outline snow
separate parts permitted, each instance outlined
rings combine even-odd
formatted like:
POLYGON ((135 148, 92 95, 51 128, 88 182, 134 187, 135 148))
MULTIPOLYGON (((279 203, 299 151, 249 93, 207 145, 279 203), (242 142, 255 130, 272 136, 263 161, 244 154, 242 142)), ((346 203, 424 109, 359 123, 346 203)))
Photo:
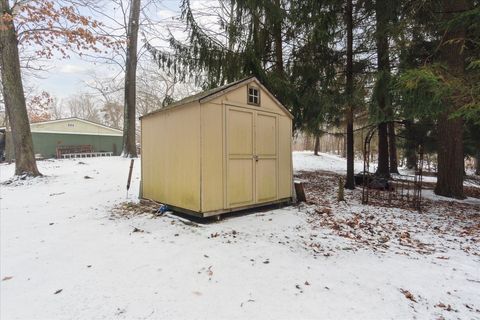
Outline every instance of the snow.
MULTIPOLYGON (((112 208, 124 202, 137 200, 140 169, 140 161, 135 162, 132 186, 127 196, 125 188, 130 160, 117 157, 105 158, 73 159, 38 161, 39 168, 47 177, 14 181, 0 187, 0 319, 309 319, 316 318, 361 319, 436 318, 455 319, 459 318, 480 319, 480 265, 478 237, 459 236, 456 228, 467 227, 469 219, 459 223, 448 215, 429 213, 419 214, 408 210, 363 206, 352 200, 347 204, 332 205, 331 219, 346 220, 361 214, 372 214, 379 220, 376 229, 390 224, 399 230, 410 229, 412 241, 420 241, 435 252, 421 255, 414 247, 400 245, 392 239, 389 246, 377 247, 350 240, 323 224, 311 205, 292 206, 274 210, 260 210, 250 214, 234 215, 217 222, 188 225, 175 215, 169 214, 157 217, 149 213, 123 216, 112 213, 112 208), (439 235, 428 229, 428 225, 436 225, 453 233, 439 235), (416 302, 407 299, 402 290, 412 293, 416 302), (451 311, 436 304, 451 305, 451 311)), ((307 152, 294 153, 294 171, 317 170, 344 172, 344 159, 322 154, 319 158, 307 152)), ((0 181, 5 182, 13 176, 13 165, 0 164, 0 181)), ((347 190, 346 197, 353 200, 354 194, 347 190)), ((357 227, 349 232, 364 234, 357 227)), ((329 199, 336 197, 334 193, 322 198, 329 199)), ((465 212, 467 218, 476 212, 465 212)))
MULTIPOLYGON (((346 167, 347 163, 346 158, 340 157, 341 156, 325 153, 320 153, 316 156, 312 151, 299 151, 293 153, 293 164, 295 172, 304 171, 313 171, 318 170, 329 171, 341 174, 346 174, 346 167)), ((363 172, 363 160, 355 159, 354 164, 354 173, 363 172)), ((414 170, 403 168, 399 168, 400 175, 403 175, 402 179, 406 179, 406 176, 414 176, 414 170)), ((427 182, 436 183, 438 177, 424 175, 422 178, 423 182, 427 182)), ((376 163, 370 163, 370 172, 375 172, 377 165, 376 163)), ((464 186, 471 186, 476 187, 478 185, 468 181, 464 181, 464 186)))
POLYGON ((422 190, 422 197, 432 200, 436 201, 440 200, 444 201, 468 204, 477 205, 480 212, 480 199, 476 198, 468 197, 467 198, 462 200, 450 198, 445 197, 434 194, 433 190, 422 190))
MULTIPOLYGON (((321 153, 317 156, 310 151, 301 151, 293 153, 293 166, 295 171, 310 171, 319 170, 330 171, 340 173, 346 173, 346 159, 338 156, 325 153, 321 153)), ((363 171, 363 161, 356 160, 354 164, 355 172, 359 172, 363 171)))

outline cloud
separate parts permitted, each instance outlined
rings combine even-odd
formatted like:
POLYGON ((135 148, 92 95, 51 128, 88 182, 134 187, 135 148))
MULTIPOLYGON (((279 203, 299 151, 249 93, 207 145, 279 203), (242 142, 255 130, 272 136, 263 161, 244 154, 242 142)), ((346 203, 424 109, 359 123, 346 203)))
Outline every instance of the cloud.
POLYGON ((87 73, 90 71, 82 65, 76 64, 66 63, 68 64, 61 64, 60 66, 56 68, 59 73, 68 74, 82 74, 87 73))

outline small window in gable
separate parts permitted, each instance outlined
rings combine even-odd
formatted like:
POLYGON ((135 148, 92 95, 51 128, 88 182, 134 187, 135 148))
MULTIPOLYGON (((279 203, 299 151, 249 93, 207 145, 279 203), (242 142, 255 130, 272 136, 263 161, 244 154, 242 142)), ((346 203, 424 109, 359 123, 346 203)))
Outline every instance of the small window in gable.
POLYGON ((260 92, 259 88, 251 86, 248 86, 247 88, 248 92, 247 97, 248 95, 248 104, 260 106, 260 92))

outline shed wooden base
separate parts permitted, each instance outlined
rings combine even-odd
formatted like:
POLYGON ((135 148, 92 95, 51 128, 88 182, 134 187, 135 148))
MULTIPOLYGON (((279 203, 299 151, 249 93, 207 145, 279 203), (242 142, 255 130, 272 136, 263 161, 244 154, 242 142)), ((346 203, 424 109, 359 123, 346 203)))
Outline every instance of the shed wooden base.
MULTIPOLYGON (((261 203, 262 204, 256 204, 239 207, 228 209, 224 209, 215 211, 203 212, 198 212, 183 208, 177 207, 172 205, 166 204, 170 209, 176 212, 182 213, 197 217, 204 218, 210 217, 217 216, 228 213, 241 211, 254 208, 260 208, 276 204, 288 204, 292 203, 292 198, 285 198, 274 201, 261 203)), ((148 199, 144 199, 147 200, 152 200, 148 199)))

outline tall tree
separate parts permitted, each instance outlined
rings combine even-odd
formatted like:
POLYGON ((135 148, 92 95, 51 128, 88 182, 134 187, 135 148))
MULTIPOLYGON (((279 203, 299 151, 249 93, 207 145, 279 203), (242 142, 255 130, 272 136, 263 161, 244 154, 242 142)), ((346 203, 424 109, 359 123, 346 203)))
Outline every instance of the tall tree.
POLYGON ((136 144, 136 80, 137 58, 137 48, 141 0, 131 0, 130 12, 127 35, 127 49, 126 60, 125 83, 124 114, 123 139, 123 149, 122 153, 124 157, 137 157, 136 144))
POLYGON ((480 152, 479 150, 475 159, 475 173, 476 175, 480 175, 480 152))
MULTIPOLYGON (((447 100, 445 102, 448 106, 445 112, 441 114, 438 120, 438 174, 437 183, 434 191, 436 194, 449 197, 464 198, 463 184, 464 166, 463 131, 463 121, 461 117, 452 118, 450 114, 462 106, 462 102, 447 100)), ((469 8, 468 0, 443 0, 443 25, 447 27, 444 31, 440 49, 440 59, 446 66, 450 74, 458 78, 463 78, 465 70, 465 57, 463 48, 466 35, 466 31, 464 26, 451 27, 448 23, 456 14, 466 12, 469 8)))
MULTIPOLYGON (((398 174, 399 173, 398 168, 397 147, 396 138, 396 134, 395 125, 394 121, 390 120, 387 125, 388 136, 389 156, 389 172, 398 174)), ((393 117, 393 115, 390 116, 393 117)))
POLYGON ((41 175, 36 164, 30 127, 23 88, 18 47, 17 31, 14 24, 13 13, 10 8, 8 0, 0 0, 0 66, 4 98, 6 108, 6 112, 10 122, 12 133, 15 157, 15 175, 24 175, 37 176, 41 175))
POLYGON ((319 155, 320 147, 320 134, 316 134, 315 136, 314 149, 314 155, 318 156, 319 155))
POLYGON ((375 32, 377 56, 377 73, 376 90, 375 94, 378 111, 377 119, 378 123, 378 166, 376 174, 381 176, 390 177, 389 168, 388 126, 388 118, 390 110, 389 84, 390 82, 390 64, 389 41, 388 35, 390 11, 389 4, 390 1, 382 0, 375 0, 375 6, 376 28, 375 32))
POLYGON ((353 5, 352 0, 346 0, 346 14, 345 14, 347 33, 347 41, 346 58, 347 62, 346 67, 346 85, 347 107, 346 115, 347 125, 346 143, 347 145, 347 174, 345 188, 350 189, 355 189, 354 170, 354 143, 353 120, 354 122, 353 97, 354 86, 353 77, 353 5))
MULTIPOLYGON (((21 54, 27 47, 32 51, 33 59, 44 58, 51 58, 56 54, 64 58, 68 58, 71 51, 79 52, 88 51, 100 52, 99 44, 108 49, 119 45, 108 36, 95 33, 102 24, 83 15, 77 7, 71 4, 78 4, 78 0, 45 0, 13 1, 11 7, 9 0, 0 0, 0 49, 1 53, 0 66, 2 76, 3 94, 7 112, 11 127, 16 163, 16 174, 40 175, 35 162, 27 111, 25 105, 25 97, 20 68, 21 54)), ((86 5, 89 0, 83 0, 86 5)))
POLYGON ((426 1, 422 6, 413 6, 412 15, 415 27, 412 31, 410 50, 413 54, 408 59, 409 69, 402 70, 395 86, 401 98, 402 107, 406 113, 414 122, 417 129, 428 129, 435 140, 430 151, 437 151, 438 169, 438 176, 435 193, 449 197, 463 198, 464 155, 467 153, 464 147, 466 139, 463 138, 466 126, 462 118, 474 123, 480 124, 480 39, 480 9, 478 0, 446 1, 426 1), (437 126, 426 125, 427 120, 433 122, 437 126))

